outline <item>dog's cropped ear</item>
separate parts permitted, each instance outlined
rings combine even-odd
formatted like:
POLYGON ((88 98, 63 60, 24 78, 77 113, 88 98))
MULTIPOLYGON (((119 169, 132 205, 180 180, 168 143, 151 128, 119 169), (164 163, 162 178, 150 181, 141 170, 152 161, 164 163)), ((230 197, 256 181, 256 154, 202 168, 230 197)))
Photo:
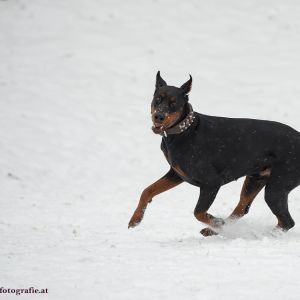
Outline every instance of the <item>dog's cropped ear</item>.
POLYGON ((190 75, 189 74, 190 78, 190 79, 179 88, 184 92, 185 96, 186 95, 191 91, 192 85, 192 76, 190 75))
POLYGON ((155 84, 156 90, 161 87, 164 86, 168 85, 167 84, 161 77, 160 75, 160 71, 158 71, 156 77, 156 86, 155 84))

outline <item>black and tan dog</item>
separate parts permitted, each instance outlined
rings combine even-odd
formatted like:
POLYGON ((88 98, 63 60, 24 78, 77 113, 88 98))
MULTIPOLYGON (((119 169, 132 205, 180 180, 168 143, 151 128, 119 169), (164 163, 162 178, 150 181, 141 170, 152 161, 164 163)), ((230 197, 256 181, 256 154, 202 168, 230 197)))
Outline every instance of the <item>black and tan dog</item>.
POLYGON ((288 193, 300 184, 300 136, 299 132, 286 125, 277 122, 251 119, 217 117, 204 115, 193 111, 188 97, 192 84, 192 77, 179 88, 167 85, 158 72, 156 79, 156 87, 151 107, 153 126, 154 133, 162 135, 161 148, 170 166, 169 172, 160 179, 145 189, 142 194, 138 205, 129 223, 129 227, 133 227, 139 224, 143 217, 146 207, 153 197, 176 186, 185 181, 200 188, 200 195, 194 213, 196 219, 210 226, 201 231, 204 236, 217 234, 216 230, 226 223, 223 219, 212 216, 208 211, 216 196, 221 186, 246 175, 238 204, 230 216, 229 219, 237 219, 248 213, 251 204, 258 193, 265 187, 265 200, 271 210, 278 220, 277 228, 287 231, 295 225, 288 209, 288 193))

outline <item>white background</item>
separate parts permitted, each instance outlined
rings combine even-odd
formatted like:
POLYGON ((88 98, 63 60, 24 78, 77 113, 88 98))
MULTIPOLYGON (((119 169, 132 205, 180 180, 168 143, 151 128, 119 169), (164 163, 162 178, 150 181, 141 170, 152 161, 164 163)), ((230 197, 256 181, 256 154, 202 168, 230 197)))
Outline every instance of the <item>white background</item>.
MULTIPOLYGON (((271 235, 276 220, 260 195, 245 218, 236 224, 226 227, 220 236, 205 238, 198 233, 203 226, 192 215, 200 192, 196 187, 184 184, 156 198, 149 206, 142 224, 129 231, 127 225, 143 189, 166 172, 169 168, 160 149, 160 138, 151 132, 150 107, 157 69, 170 85, 181 86, 191 73, 194 80, 190 100, 195 110, 202 113, 232 117, 246 117, 278 120, 300 130, 300 2, 295 0, 164 1, 34 0, 0 0, 0 283, 1 288, 48 288, 49 295, 18 296, 24 299, 137 299, 141 300, 172 299, 299 299, 300 259, 300 190, 296 189, 290 195, 290 211, 296 222, 295 228, 285 235, 271 235)), ((209 212, 224 218, 229 215, 237 203, 243 179, 223 187, 209 212)), ((17 296, 0 294, 0 297, 13 298, 17 296)))

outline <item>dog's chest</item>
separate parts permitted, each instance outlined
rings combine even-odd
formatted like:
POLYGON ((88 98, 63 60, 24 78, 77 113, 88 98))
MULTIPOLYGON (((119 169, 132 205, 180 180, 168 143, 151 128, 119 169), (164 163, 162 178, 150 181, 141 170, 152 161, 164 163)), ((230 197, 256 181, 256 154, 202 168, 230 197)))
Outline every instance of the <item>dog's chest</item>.
POLYGON ((196 157, 195 156, 196 154, 190 151, 189 151, 188 147, 184 147, 184 145, 180 145, 180 148, 176 145, 168 145, 163 141, 161 145, 161 148, 165 156, 165 157, 169 164, 176 173, 183 179, 187 181, 191 181, 194 176, 193 175, 193 167, 195 164, 196 157))

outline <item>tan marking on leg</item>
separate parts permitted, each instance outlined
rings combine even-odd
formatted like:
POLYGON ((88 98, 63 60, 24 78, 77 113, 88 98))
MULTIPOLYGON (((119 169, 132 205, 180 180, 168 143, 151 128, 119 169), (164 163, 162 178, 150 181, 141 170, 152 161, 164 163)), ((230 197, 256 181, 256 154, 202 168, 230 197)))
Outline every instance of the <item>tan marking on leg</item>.
POLYGON ((206 224, 212 227, 218 228, 225 224, 224 223, 223 219, 214 217, 214 216, 206 212, 202 212, 200 213, 195 213, 195 216, 197 220, 206 224))
MULTIPOLYGON (((247 210, 257 195, 263 188, 266 184, 267 179, 268 175, 256 179, 248 176, 245 179, 242 190, 240 196, 240 200, 238 204, 232 213, 229 218, 236 219, 241 217, 244 216, 247 210)), ((270 174, 270 172, 268 172, 264 174, 270 174)))
POLYGON ((284 229, 282 221, 277 217, 278 223, 276 227, 282 229, 284 229))
POLYGON ((278 223, 275 228, 280 229, 284 231, 288 231, 289 229, 293 227, 294 226, 288 227, 284 226, 284 224, 280 219, 278 216, 276 216, 278 221, 278 223))
POLYGON ((141 195, 140 200, 138 207, 143 208, 146 206, 147 206, 148 202, 152 200, 153 197, 174 187, 181 183, 182 182, 173 181, 167 178, 165 178, 163 177, 151 185, 146 188, 141 195))
POLYGON ((166 177, 169 173, 168 174, 161 178, 157 181, 151 185, 149 186, 142 192, 139 203, 129 223, 128 227, 133 227, 139 224, 141 221, 148 204, 149 203, 151 202, 153 197, 170 189, 178 185, 183 182, 181 179, 175 180, 166 177))
POLYGON ((204 236, 206 237, 209 236, 217 235, 219 234, 210 228, 208 227, 203 229, 199 232, 204 236))
POLYGON ((261 176, 265 177, 265 176, 269 177, 271 174, 271 169, 269 168, 267 168, 263 170, 258 174, 261 176))

